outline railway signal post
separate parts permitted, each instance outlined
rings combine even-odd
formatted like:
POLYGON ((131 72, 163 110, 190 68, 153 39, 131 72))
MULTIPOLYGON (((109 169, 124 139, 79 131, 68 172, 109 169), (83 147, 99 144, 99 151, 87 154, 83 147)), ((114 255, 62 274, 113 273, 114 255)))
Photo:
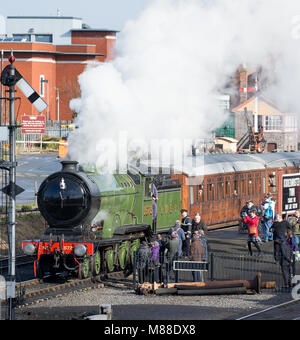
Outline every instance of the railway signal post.
POLYGON ((7 282, 8 319, 12 321, 15 318, 14 313, 14 301, 16 296, 15 292, 16 278, 16 271, 15 267, 16 261, 16 196, 19 190, 16 186, 16 169, 17 165, 16 160, 16 152, 15 148, 16 144, 16 127, 17 129, 15 118, 15 92, 16 70, 14 65, 15 59, 13 55, 9 58, 10 65, 7 79, 2 78, 2 84, 9 87, 9 161, 6 165, 6 168, 9 172, 9 185, 5 188, 1 189, 9 196, 8 226, 9 248, 9 266, 7 282))

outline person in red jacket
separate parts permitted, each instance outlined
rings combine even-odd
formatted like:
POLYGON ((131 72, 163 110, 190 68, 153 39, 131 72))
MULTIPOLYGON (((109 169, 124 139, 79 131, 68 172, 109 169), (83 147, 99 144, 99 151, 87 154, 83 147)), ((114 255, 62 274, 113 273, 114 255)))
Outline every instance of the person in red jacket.
POLYGON ((252 242, 258 251, 258 256, 262 255, 261 254, 261 249, 259 245, 259 234, 258 227, 260 219, 257 215, 257 214, 256 210, 251 210, 250 213, 250 217, 246 214, 244 214, 244 218, 243 220, 246 225, 247 223, 248 229, 248 246, 249 252, 252 257, 253 253, 252 248, 252 242))

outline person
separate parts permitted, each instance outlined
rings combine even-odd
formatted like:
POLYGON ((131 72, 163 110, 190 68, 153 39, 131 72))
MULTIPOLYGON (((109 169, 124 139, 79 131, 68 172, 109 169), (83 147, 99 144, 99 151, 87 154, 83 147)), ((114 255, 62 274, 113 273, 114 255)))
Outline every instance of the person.
POLYGON ((192 220, 188 214, 187 210, 183 209, 181 210, 182 220, 181 226, 185 234, 185 240, 183 244, 183 256, 188 257, 189 255, 189 251, 191 238, 192 232, 192 220))
POLYGON ((156 234, 157 228, 157 208, 158 194, 157 185, 157 181, 154 180, 152 186, 152 194, 151 192, 152 200, 152 226, 154 234, 156 234))
POLYGON ((203 262, 207 262, 208 261, 209 251, 209 246, 203 230, 199 230, 201 231, 198 231, 198 235, 199 239, 203 246, 204 250, 204 252, 202 260, 203 262))
POLYGON ((292 229, 287 229, 287 237, 286 241, 292 251, 293 255, 292 256, 292 260, 293 260, 291 264, 292 273, 292 277, 296 276, 296 258, 295 254, 298 250, 298 249, 295 236, 294 235, 292 229))
POLYGON ((273 234, 270 230, 274 221, 275 211, 275 205, 276 203, 271 194, 269 193, 270 194, 266 195, 261 205, 262 215, 263 236, 263 242, 268 243, 266 242, 273 241, 273 234))
POLYGON ((159 271, 160 282, 163 282, 164 278, 163 271, 163 267, 165 260, 164 256, 166 248, 166 242, 163 238, 161 234, 158 234, 157 237, 157 241, 159 244, 160 249, 159 252, 159 260, 160 264, 159 271))
POLYGON ((286 241, 281 241, 280 248, 280 263, 282 271, 283 278, 284 284, 283 288, 287 288, 291 287, 291 282, 290 269, 291 265, 293 262, 293 253, 290 247, 286 241))
POLYGON ((208 229, 205 223, 201 218, 200 214, 199 213, 195 215, 195 217, 192 222, 192 232, 194 235, 196 230, 197 231, 204 230, 202 231, 207 232, 208 229))
POLYGON ((261 249, 259 245, 258 227, 260 218, 256 215, 256 209, 255 211, 254 209, 250 211, 250 218, 245 212, 243 215, 243 219, 244 223, 248 225, 248 247, 250 255, 251 256, 253 256, 252 246, 252 242, 258 251, 258 256, 262 255, 261 254, 261 249))
POLYGON ((178 238, 179 243, 177 253, 178 251, 178 256, 180 256, 182 255, 183 243, 186 239, 185 234, 183 230, 180 225, 180 221, 178 219, 175 224, 175 226, 171 227, 168 233, 170 239, 173 232, 174 233, 175 233, 177 240, 178 238))
POLYGON ((159 282, 159 266, 160 268, 159 253, 160 249, 159 244, 157 241, 153 241, 151 244, 151 261, 153 273, 153 276, 151 282, 153 281, 155 282, 159 282))
POLYGON ((286 240, 286 234, 287 230, 291 228, 288 222, 283 220, 282 216, 279 214, 275 214, 275 220, 270 230, 273 234, 274 246, 274 258, 277 263, 280 259, 280 251, 281 243, 286 240))
POLYGON ((166 261, 167 283, 168 281, 169 283, 170 273, 171 271, 173 266, 173 262, 176 260, 178 256, 179 242, 178 236, 176 232, 172 232, 169 240, 166 244, 165 252, 167 260, 166 261))
POLYGON ((149 281, 149 265, 151 261, 152 254, 151 249, 146 240, 143 240, 140 245, 140 247, 138 253, 137 265, 139 278, 139 283, 143 283, 147 281, 149 281))
MULTIPOLYGON (((203 260, 204 255, 205 251, 203 245, 198 236, 198 235, 195 234, 192 239, 191 245, 190 248, 190 253, 189 260, 195 262, 202 262, 203 260)), ((192 271, 193 278, 194 282, 200 282, 202 281, 201 272, 199 271, 192 271)))
POLYGON ((288 220, 290 225, 292 228, 295 238, 297 245, 298 250, 300 247, 300 210, 297 210, 294 215, 290 216, 288 220))
POLYGON ((163 235, 159 234, 157 236, 157 242, 159 243, 160 251, 159 250, 160 264, 163 265, 164 263, 164 255, 166 247, 166 241, 164 241, 162 236, 163 235))
POLYGON ((242 209, 240 213, 241 221, 240 227, 240 231, 248 230, 248 226, 243 221, 243 216, 245 212, 250 218, 250 211, 253 209, 255 209, 257 213, 257 215, 258 217, 260 212, 257 206, 255 206, 252 200, 248 201, 247 201, 245 205, 242 209))

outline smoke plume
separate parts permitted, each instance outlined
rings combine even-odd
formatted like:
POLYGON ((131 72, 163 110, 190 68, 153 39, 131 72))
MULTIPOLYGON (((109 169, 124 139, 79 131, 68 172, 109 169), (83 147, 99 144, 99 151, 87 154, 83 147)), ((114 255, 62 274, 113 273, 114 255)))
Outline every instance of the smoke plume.
MULTIPOLYGON (((265 1, 257 0, 212 0, 208 1, 194 0, 152 0, 137 20, 128 22, 118 37, 116 52, 117 57, 110 63, 90 65, 79 78, 82 96, 71 101, 70 107, 79 114, 77 121, 79 128, 70 137, 70 156, 82 163, 96 163, 100 166, 107 163, 107 155, 112 153, 123 154, 126 150, 135 148, 131 145, 139 144, 141 155, 152 140, 178 140, 206 138, 228 118, 220 107, 218 97, 224 93, 224 89, 241 64, 253 66, 261 65, 269 82, 268 96, 290 110, 296 110, 299 85, 300 7, 299 1, 293 0, 286 1, 280 0, 265 1), (119 146, 121 138, 121 143, 127 141, 127 146, 119 146)), ((234 90, 227 87, 226 92, 234 90)))

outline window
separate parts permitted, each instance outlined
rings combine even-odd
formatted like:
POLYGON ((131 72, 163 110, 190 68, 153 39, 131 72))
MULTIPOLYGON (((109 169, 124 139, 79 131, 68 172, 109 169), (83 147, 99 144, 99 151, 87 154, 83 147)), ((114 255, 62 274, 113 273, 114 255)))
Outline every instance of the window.
POLYGON ((31 41, 31 37, 30 34, 13 34, 13 36, 14 40, 19 41, 25 42, 29 42, 31 41))
POLYGON ((265 116, 265 131, 282 131, 283 129, 283 117, 281 116, 265 116))
POLYGON ((190 204, 193 205, 194 205, 194 190, 193 186, 190 186, 190 204))
POLYGON ((257 194, 261 194, 262 192, 261 183, 261 179, 260 175, 256 175, 255 182, 255 186, 256 192, 257 194))
POLYGON ((235 198, 239 196, 239 177, 237 177, 239 176, 235 177, 234 181, 233 185, 234 183, 233 192, 233 197, 235 198))
POLYGON ((244 176, 241 176, 241 196, 246 196, 246 184, 244 176))
POLYGON ((217 188, 217 199, 219 200, 223 200, 224 198, 224 182, 222 182, 222 179, 218 179, 217 188))
POLYGON ((40 75, 40 95, 42 98, 45 97, 45 84, 44 80, 45 82, 45 77, 44 75, 40 75))
POLYGON ((230 178, 227 178, 225 184, 225 194, 226 198, 230 198, 231 196, 231 187, 230 178))
POLYGON ((293 132, 297 131, 297 120, 296 116, 286 116, 285 119, 285 131, 288 132, 293 132))
POLYGON ((254 194, 255 192, 254 184, 254 180, 250 174, 248 177, 248 195, 250 196, 254 194))
POLYGON ((208 201, 214 201, 214 184, 208 184, 207 187, 207 193, 208 201))
POLYGON ((204 202, 205 200, 205 198, 204 185, 199 185, 197 188, 197 201, 200 202, 204 202))
POLYGON ((52 43, 53 41, 53 37, 50 33, 49 35, 35 35, 35 41, 37 42, 52 43))

